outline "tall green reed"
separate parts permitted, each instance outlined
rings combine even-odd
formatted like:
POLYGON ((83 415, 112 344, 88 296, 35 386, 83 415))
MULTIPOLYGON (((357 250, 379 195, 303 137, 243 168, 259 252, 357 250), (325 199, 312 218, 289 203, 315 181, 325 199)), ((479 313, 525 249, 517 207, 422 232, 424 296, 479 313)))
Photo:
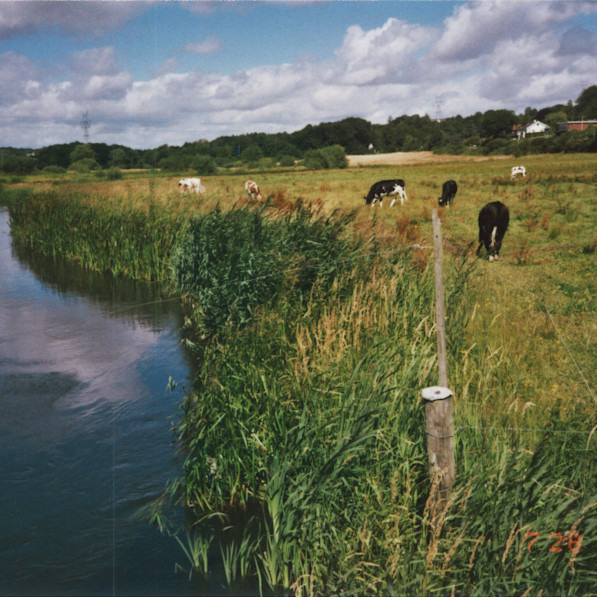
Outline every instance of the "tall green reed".
POLYGON ((106 207, 98 200, 92 201, 84 194, 50 191, 21 197, 10 204, 9 210, 13 240, 20 247, 30 249, 41 255, 65 258, 78 263, 88 269, 109 273, 134 279, 153 280, 166 280, 169 273, 170 254, 181 233, 182 220, 171 217, 166 213, 151 206, 146 212, 129 209, 115 211, 106 207))

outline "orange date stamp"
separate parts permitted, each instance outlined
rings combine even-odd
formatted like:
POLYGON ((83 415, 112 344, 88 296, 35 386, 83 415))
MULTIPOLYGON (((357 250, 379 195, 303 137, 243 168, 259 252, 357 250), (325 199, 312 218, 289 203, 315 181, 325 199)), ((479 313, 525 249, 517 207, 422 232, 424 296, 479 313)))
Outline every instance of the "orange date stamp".
MULTIPOLYGON (((575 555, 577 554, 581 547, 582 543, 582 535, 575 531, 563 534, 558 532, 552 532, 549 537, 556 540, 550 546, 548 551, 553 552, 561 552, 567 549, 575 555)), ((540 533, 530 531, 525 533, 525 537, 531 538, 527 545, 529 553, 533 545, 540 537, 540 533)))

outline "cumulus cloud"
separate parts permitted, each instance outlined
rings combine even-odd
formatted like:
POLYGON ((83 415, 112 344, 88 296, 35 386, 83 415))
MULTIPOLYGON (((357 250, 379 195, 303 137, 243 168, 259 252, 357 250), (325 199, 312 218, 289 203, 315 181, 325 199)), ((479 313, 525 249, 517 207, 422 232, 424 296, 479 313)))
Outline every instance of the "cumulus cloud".
POLYGON ((411 78, 406 73, 412 74, 411 64, 418 52, 426 49, 436 35, 433 29, 409 24, 403 21, 391 18, 382 27, 367 31, 356 25, 349 28, 341 46, 335 53, 338 59, 337 69, 342 80, 350 84, 362 85, 389 82, 411 78))
POLYGON ((454 15, 446 19, 444 31, 434 49, 433 58, 444 61, 451 61, 475 59, 492 53, 498 44, 506 40, 514 40, 527 36, 539 35, 553 29, 553 27, 592 9, 586 3, 566 2, 555 2, 551 3, 541 2, 478 2, 476 3, 464 4, 456 8, 454 15))
MULTIPOLYGON (((9 136, 8 121, 18 122, 23 146, 40 147, 39 125, 29 133, 22 128, 27 113, 48 119, 46 139, 56 134, 52 142, 67 141, 79 133, 78 121, 82 110, 88 110, 95 124, 91 134, 94 140, 140 147, 155 147, 163 143, 180 144, 195 139, 256 131, 273 132, 298 130, 306 124, 357 116, 382 124, 390 114, 434 114, 440 100, 444 117, 502 108, 521 111, 528 105, 539 107, 576 98, 584 83, 597 81, 596 34, 578 23, 577 16, 597 9, 597 3, 480 2, 458 5, 442 26, 426 27, 390 17, 382 26, 367 30, 357 24, 348 28, 332 59, 303 58, 293 64, 271 64, 226 74, 195 71, 182 72, 177 61, 172 58, 146 80, 135 80, 130 72, 122 67, 114 47, 100 47, 72 54, 60 76, 47 81, 35 63, 13 52, 0 57, 0 101, 3 105, 0 133, 9 136)), ((220 50, 218 40, 214 37, 180 47, 184 51, 201 55, 220 50)))
POLYGON ((6 38, 19 33, 29 32, 51 28, 57 28, 63 32, 80 36, 97 36, 120 27, 135 16, 148 9, 152 3, 129 1, 116 3, 99 1, 67 2, 41 0, 24 2, 20 1, 0 2, 0 39, 6 38))
POLYGON ((116 72, 117 68, 115 51, 113 47, 104 47, 102 48, 95 48, 77 52, 71 55, 68 61, 71 73, 75 75, 83 75, 87 76, 96 75, 107 75, 116 72))
POLYGON ((40 84, 38 80, 41 76, 41 71, 34 62, 24 56, 11 52, 6 52, 0 55, 0 105, 6 106, 14 102, 36 95, 40 84))

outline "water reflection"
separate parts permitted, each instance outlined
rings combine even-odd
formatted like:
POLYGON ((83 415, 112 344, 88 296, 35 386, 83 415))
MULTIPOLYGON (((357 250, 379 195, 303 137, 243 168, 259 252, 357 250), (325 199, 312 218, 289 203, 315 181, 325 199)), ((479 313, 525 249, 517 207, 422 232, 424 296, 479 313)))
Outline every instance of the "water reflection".
POLYGON ((136 517, 139 508, 159 496, 168 480, 179 475, 182 463, 173 443, 168 419, 176 415, 184 387, 172 393, 165 390, 170 375, 183 384, 192 376, 179 340, 180 314, 177 301, 168 301, 155 286, 125 283, 108 277, 91 275, 66 264, 37 259, 12 250, 6 211, 0 209, 0 462, 0 508, 3 515, 0 576, 0 594, 189 594, 204 590, 188 582, 186 576, 174 574, 174 564, 183 560, 177 544, 136 517))

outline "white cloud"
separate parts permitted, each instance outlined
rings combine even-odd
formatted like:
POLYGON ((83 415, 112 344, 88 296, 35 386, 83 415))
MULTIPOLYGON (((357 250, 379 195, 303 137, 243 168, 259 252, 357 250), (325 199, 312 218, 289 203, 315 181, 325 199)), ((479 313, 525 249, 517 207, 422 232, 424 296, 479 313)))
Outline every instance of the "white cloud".
POLYGON ((6 52, 0 55, 0 106, 6 106, 35 94, 39 85, 38 79, 41 77, 41 71, 34 62, 24 56, 11 52, 6 52))
POLYGON ((539 35, 548 31, 552 31, 555 26, 583 13, 593 10, 587 3, 565 2, 477 2, 464 4, 456 8, 454 15, 445 20, 445 29, 433 51, 433 58, 447 62, 475 59, 492 53, 498 43, 508 40, 514 40, 525 36, 539 35))
POLYGON ((201 55, 206 55, 213 54, 220 51, 221 47, 220 42, 213 36, 205 40, 194 44, 191 43, 184 46, 184 51, 192 54, 201 55))
MULTIPOLYGON (((51 142, 64 142, 80 137, 79 121, 82 110, 87 110, 94 123, 92 140, 143 148, 253 131, 274 132, 296 130, 311 123, 357 116, 382 124, 388 116, 414 113, 435 115, 437 98, 441 99, 443 116, 505 108, 520 111, 530 105, 538 108, 576 98, 584 86, 597 81, 596 35, 572 19, 589 11, 597 12, 597 4, 526 2, 481 2, 459 5, 441 27, 423 27, 390 17, 382 26, 368 30, 356 25, 349 27, 332 60, 322 61, 312 57, 289 64, 270 64, 228 74, 208 73, 198 71, 180 72, 180 64, 171 57, 147 80, 137 80, 122 66, 113 46, 100 47, 73 54, 57 77, 49 81, 34 62, 13 52, 0 56, 0 132, 4 138, 19 139, 22 146, 40 147, 55 135, 51 142), (48 121, 42 136, 39 132, 43 117, 48 121), (23 126, 29 113, 32 127, 23 126)), ((205 53, 219 50, 219 42, 213 37, 183 47, 186 52, 205 53)))
POLYGON ((111 47, 95 48, 73 53, 68 61, 71 74, 84 76, 95 75, 107 75, 117 71, 115 47, 111 47))
POLYGON ((0 39, 9 37, 21 33, 56 28, 63 32, 81 36, 97 36, 108 31, 114 30, 150 7, 151 3, 146 1, 106 2, 100 1, 70 2, 42 0, 38 1, 0 1, 0 39))
POLYGON ((410 66, 418 52, 426 49, 433 39, 435 33, 433 29, 409 24, 403 21, 391 18, 382 27, 365 32, 358 24, 349 28, 341 46, 335 53, 338 59, 337 67, 340 77, 347 83, 360 85, 389 82, 407 78, 404 73, 410 71, 410 66))

